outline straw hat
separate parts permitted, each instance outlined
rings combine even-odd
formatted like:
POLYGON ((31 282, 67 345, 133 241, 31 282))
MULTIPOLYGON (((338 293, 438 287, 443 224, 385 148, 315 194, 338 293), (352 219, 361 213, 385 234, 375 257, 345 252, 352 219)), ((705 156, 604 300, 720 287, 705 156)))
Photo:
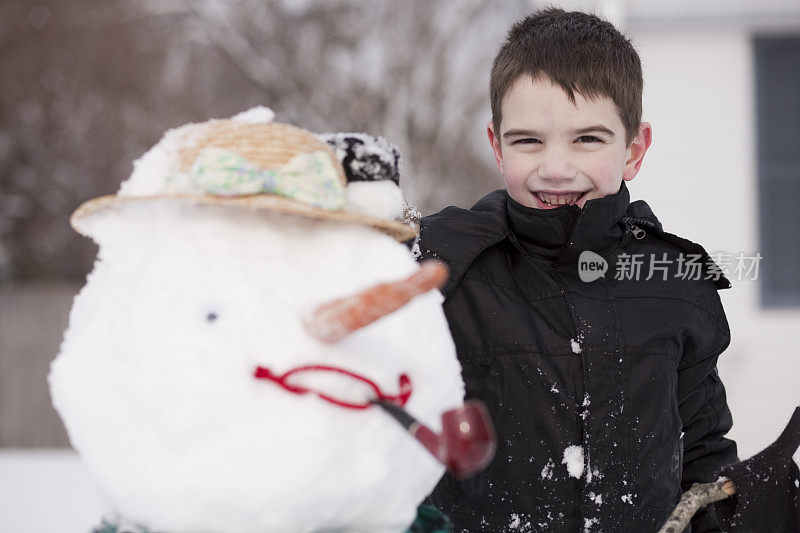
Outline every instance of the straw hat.
MULTIPOLYGON (((274 122, 251 122, 232 118, 187 125, 168 132, 157 145, 139 161, 147 159, 151 152, 158 151, 160 166, 141 169, 151 183, 146 187, 128 187, 124 184, 117 195, 102 196, 85 202, 72 214, 70 221, 73 228, 84 236, 88 234, 81 222, 91 215, 121 204, 136 202, 179 201, 202 205, 217 205, 259 210, 263 209, 294 215, 368 225, 385 232, 401 242, 416 237, 416 228, 404 223, 356 212, 348 208, 344 193, 348 184, 342 164, 328 145, 312 133, 292 125, 274 122)), ((138 165, 129 181, 137 179, 138 165)))

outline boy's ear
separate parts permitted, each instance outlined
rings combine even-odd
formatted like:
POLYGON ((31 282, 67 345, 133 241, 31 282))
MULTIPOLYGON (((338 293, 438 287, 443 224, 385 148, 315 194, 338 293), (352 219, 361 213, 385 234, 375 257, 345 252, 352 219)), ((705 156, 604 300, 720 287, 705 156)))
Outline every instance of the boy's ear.
POLYGON ((652 126, 647 122, 641 122, 638 133, 627 150, 627 158, 623 173, 623 180, 628 181, 632 180, 637 174, 641 166, 645 153, 651 144, 652 140, 652 126))
POLYGON ((487 132, 490 144, 491 144, 495 159, 499 170, 502 175, 503 169, 503 159, 501 149, 500 138, 495 134, 494 129, 493 122, 490 120, 487 126, 487 132))

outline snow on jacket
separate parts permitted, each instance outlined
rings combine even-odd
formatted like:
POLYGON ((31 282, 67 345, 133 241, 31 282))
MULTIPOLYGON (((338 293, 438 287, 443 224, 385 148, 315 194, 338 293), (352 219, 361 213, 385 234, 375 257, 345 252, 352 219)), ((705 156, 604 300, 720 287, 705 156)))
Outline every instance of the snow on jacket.
MULTIPOLYGON (((718 468, 736 461, 736 443, 723 437, 733 424, 716 366, 718 356, 729 345, 730 333, 717 290, 731 286, 700 245, 665 232, 645 201, 631 202, 624 181, 618 193, 587 202, 583 208, 568 205, 549 210, 532 209, 513 201, 503 189, 490 193, 469 210, 451 207, 422 220, 419 245, 420 259, 436 257, 450 264, 451 278, 443 288, 444 308, 455 341, 468 396, 483 399, 493 417, 499 440, 495 460, 483 473, 462 482, 446 475, 428 500, 452 517, 456 531, 655 532, 677 503, 682 492, 694 482, 714 481, 718 468), (586 249, 605 258, 609 267, 604 276, 589 282, 580 281, 577 261, 586 249), (640 273, 618 266, 641 261, 640 273)), ((719 531, 713 511, 703 510, 693 521, 693 532, 719 531)))

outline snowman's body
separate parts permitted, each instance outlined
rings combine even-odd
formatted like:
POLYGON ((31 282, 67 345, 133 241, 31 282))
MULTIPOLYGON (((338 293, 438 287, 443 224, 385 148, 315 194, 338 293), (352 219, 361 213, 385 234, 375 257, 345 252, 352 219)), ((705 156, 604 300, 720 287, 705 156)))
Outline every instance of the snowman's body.
MULTIPOLYGON (((314 394, 295 395, 275 383, 253 378, 254 367, 262 364, 279 373, 306 364, 333 365, 369 378, 390 395, 398 392, 398 376, 408 374, 414 389, 405 408, 434 430, 440 429, 440 413, 462 403, 464 385, 437 291, 421 295, 401 309, 331 345, 314 340, 303 330, 302 317, 317 305, 379 283, 406 277, 418 268, 405 246, 370 227, 342 222, 168 199, 118 204, 84 221, 84 228, 99 245, 98 261, 73 306, 67 332, 50 376, 53 402, 113 514, 152 530, 168 532, 403 531, 414 519, 416 507, 443 474, 443 467, 380 408, 346 409, 324 401, 314 394)), ((344 399, 364 400, 371 392, 357 381, 336 374, 308 375, 305 383, 344 399)))

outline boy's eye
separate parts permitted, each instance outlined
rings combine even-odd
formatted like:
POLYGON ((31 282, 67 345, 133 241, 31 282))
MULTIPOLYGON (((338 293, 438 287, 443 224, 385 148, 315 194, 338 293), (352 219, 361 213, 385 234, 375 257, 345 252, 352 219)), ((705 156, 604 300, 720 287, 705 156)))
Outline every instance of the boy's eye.
POLYGON ((530 144, 537 143, 541 142, 537 139, 533 138, 524 138, 513 141, 512 144, 530 144))
POLYGON ((594 136, 585 135, 587 136, 582 136, 578 138, 578 141, 585 142, 602 142, 602 140, 594 136))

